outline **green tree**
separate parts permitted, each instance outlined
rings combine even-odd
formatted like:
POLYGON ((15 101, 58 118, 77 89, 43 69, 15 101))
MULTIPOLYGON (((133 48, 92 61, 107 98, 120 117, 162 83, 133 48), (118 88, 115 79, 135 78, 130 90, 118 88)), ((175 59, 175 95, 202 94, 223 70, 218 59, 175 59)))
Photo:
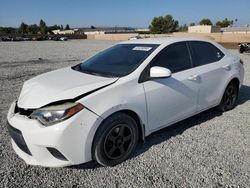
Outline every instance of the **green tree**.
POLYGON ((193 23, 190 23, 189 27, 190 26, 195 26, 197 24, 193 23))
POLYGON ((50 26, 49 25, 48 30, 50 33, 53 29, 54 30, 60 29, 60 26, 55 24, 56 25, 50 26))
POLYGON ((233 25, 233 20, 228 20, 226 17, 225 19, 221 21, 217 21, 216 24, 216 26, 225 27, 227 27, 233 25))
POLYGON ((69 24, 67 24, 65 28, 65 30, 69 30, 70 28, 69 24))
POLYGON ((150 31, 153 33, 159 34, 166 33, 170 33, 176 31, 176 30, 178 26, 178 21, 174 20, 172 16, 173 15, 167 15, 163 17, 163 16, 153 18, 153 19, 150 26, 149 27, 150 31))
POLYGON ((39 26, 42 27, 46 27, 46 24, 41 18, 39 26))
POLYGON ((203 18, 200 22, 200 25, 213 25, 213 24, 210 19, 206 18, 204 20, 203 18))
POLYGON ((13 34, 18 32, 18 29, 11 27, 0 27, 0 34, 13 34))
POLYGON ((33 25, 29 25, 28 28, 28 33, 34 34, 38 34, 37 33, 39 30, 38 26, 36 25, 38 24, 31 24, 33 25))
POLYGON ((185 23, 184 25, 180 26, 178 30, 178 31, 183 32, 188 31, 188 27, 185 23))
POLYGON ((28 25, 23 22, 22 22, 20 26, 19 27, 18 32, 24 34, 24 33, 28 33, 28 25))
POLYGON ((47 34, 48 30, 46 23, 41 19, 40 21, 39 28, 40 32, 43 34, 47 34))
POLYGON ((60 30, 63 30, 64 28, 62 24, 61 23, 60 30))

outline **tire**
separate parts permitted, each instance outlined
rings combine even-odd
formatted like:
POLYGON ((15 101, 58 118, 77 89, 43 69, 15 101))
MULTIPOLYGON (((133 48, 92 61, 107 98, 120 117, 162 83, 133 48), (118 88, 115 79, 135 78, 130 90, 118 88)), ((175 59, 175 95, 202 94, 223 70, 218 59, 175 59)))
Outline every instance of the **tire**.
POLYGON ((242 54, 245 50, 243 49, 245 48, 240 47, 239 52, 240 53, 242 54))
POLYGON ((92 150, 92 156, 100 165, 105 166, 114 166, 120 163, 129 158, 135 149, 137 145, 138 141, 138 127, 134 119, 128 115, 124 113, 119 112, 109 117, 103 121, 98 129, 94 138, 92 150))
POLYGON ((219 110, 223 111, 223 112, 231 110, 236 106, 236 102, 238 97, 238 90, 239 92, 238 84, 235 82, 230 82, 225 90, 224 94, 223 95, 222 99, 219 106, 219 110))

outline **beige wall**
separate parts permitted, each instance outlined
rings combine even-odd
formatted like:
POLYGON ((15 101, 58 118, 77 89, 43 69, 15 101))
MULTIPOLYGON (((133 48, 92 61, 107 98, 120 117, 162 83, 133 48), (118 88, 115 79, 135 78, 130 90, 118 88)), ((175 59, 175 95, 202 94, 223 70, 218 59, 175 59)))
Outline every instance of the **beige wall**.
MULTIPOLYGON (((213 40, 217 42, 234 43, 246 42, 250 42, 250 33, 193 33, 181 32, 177 32, 170 35, 171 34, 159 34, 153 35, 155 34, 145 35, 141 35, 139 36, 146 37, 154 38, 163 37, 167 37, 171 36, 180 37, 184 37, 201 38, 206 39, 213 40)), ((139 34, 134 33, 131 33, 127 34, 106 34, 88 35, 87 37, 88 39, 103 40, 113 40, 122 41, 127 40, 131 37, 133 36, 137 36, 139 34)))
POLYGON ((105 34, 105 32, 103 31, 90 31, 88 32, 84 32, 84 34, 89 35, 94 35, 101 34, 105 34))
POLYGON ((228 34, 250 34, 250 31, 241 31, 227 32, 227 31, 223 33, 228 34))
POLYGON ((198 25, 194 26, 189 26, 188 28, 188 32, 191 33, 215 33, 220 32, 220 27, 215 26, 203 25, 198 25))
POLYGON ((104 34, 88 35, 87 38, 89 39, 104 40, 127 40, 131 37, 139 35, 135 33, 127 33, 125 34, 104 34))
MULTIPOLYGON (((138 34, 136 33, 128 33, 124 34, 101 34, 91 35, 87 35, 87 39, 105 40, 115 40, 120 41, 127 40, 132 37, 134 36, 138 36, 138 34)), ((173 35, 167 34, 142 34, 139 36, 144 37, 152 38, 163 37, 168 37, 173 35)))
POLYGON ((186 37, 201 38, 206 39, 213 40, 217 42, 228 43, 235 43, 246 42, 250 42, 250 33, 246 34, 247 33, 241 34, 243 33, 211 33, 207 34, 199 33, 191 33, 177 32, 172 34, 174 35, 172 36, 179 37, 186 37))
POLYGON ((188 29, 188 33, 210 33, 211 31, 211 26, 189 26, 188 29))

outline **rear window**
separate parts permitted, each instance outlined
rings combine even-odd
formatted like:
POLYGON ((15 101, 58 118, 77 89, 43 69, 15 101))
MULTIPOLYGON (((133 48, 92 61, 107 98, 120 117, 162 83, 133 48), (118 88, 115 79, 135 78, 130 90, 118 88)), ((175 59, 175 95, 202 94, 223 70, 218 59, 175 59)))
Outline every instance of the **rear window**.
POLYGON ((194 66, 200 66, 215 62, 219 61, 220 60, 224 57, 224 54, 216 47, 210 43, 206 42, 194 41, 190 42, 189 42, 191 50, 193 62, 194 66))

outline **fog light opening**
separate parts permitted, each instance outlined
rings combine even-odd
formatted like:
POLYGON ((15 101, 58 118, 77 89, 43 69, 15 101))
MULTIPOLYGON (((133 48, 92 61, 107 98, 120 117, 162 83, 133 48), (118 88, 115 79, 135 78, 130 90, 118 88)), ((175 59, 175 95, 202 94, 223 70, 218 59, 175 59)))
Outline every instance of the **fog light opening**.
POLYGON ((65 156, 56 149, 55 148, 47 147, 48 151, 56 158, 60 160, 68 161, 65 156))

